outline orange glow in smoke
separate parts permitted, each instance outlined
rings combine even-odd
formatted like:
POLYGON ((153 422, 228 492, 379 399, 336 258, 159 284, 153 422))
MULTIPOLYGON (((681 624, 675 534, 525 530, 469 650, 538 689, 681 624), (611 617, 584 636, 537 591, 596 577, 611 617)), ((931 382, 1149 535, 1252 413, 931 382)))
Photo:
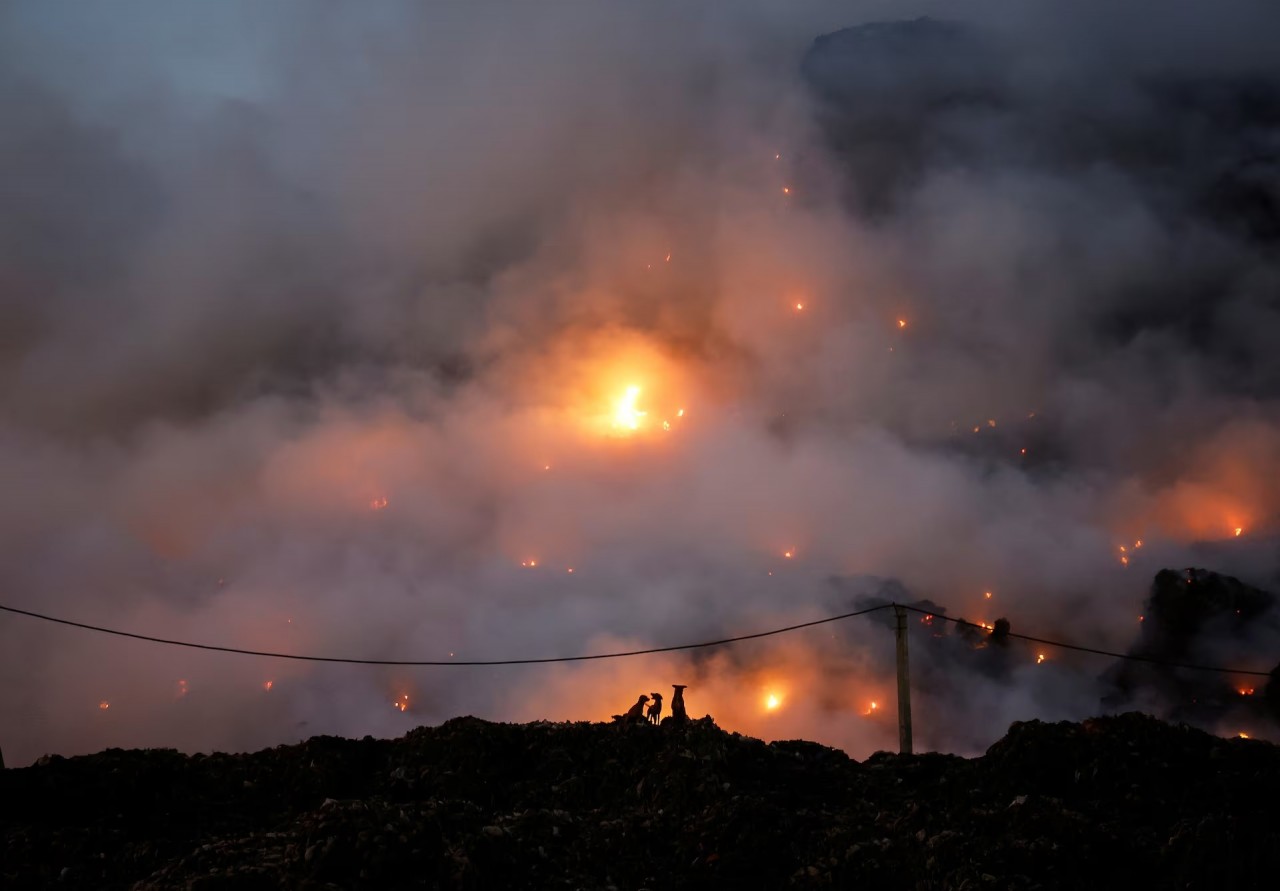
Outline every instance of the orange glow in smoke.
POLYGON ((1240 537, 1243 531, 1243 527, 1238 526, 1234 528, 1234 537, 1240 537))
POLYGON ((1254 694, 1255 689, 1251 687, 1242 687, 1237 689, 1237 692, 1242 696, 1249 696, 1254 694))
POLYGON ((778 694, 774 693, 770 693, 765 696, 764 705, 765 709, 769 711, 774 711, 778 709, 782 703, 782 700, 778 694))
POLYGON ((872 700, 869 704, 867 709, 863 713, 864 716, 872 716, 879 710, 879 702, 872 700))

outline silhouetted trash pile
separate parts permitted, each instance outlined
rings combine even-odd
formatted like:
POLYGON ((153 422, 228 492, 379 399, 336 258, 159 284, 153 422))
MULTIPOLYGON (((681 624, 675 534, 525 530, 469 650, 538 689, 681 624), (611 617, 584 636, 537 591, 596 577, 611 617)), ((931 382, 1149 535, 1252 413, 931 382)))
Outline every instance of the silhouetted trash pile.
POLYGON ((877 753, 861 763, 813 742, 768 743, 722 731, 708 718, 678 722, 496 724, 463 717, 392 740, 320 738, 250 754, 187 757, 169 750, 113 751, 0 772, 0 888, 68 888, 644 888, 1273 888, 1280 869, 1280 747, 1251 739, 1224 739, 1134 713, 1073 724, 1018 723, 981 758, 877 753))

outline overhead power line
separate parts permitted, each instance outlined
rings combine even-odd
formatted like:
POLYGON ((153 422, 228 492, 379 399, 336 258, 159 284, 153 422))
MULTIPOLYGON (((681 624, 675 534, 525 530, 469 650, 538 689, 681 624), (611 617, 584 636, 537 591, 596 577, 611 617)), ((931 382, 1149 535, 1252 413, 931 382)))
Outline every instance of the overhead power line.
MULTIPOLYGON (((917 607, 893 603, 886 603, 858 610, 759 632, 706 641, 633 650, 553 657, 481 660, 468 659, 418 660, 367 659, 272 652, 163 638, 83 623, 0 604, 0 611, 94 632, 171 646, 251 656, 299 661, 384 666, 500 666, 566 663, 612 659, 718 647, 774 636, 869 614, 895 606, 944 621, 981 627, 974 623, 917 607)), ((1179 662, 1138 655, 1122 653, 1017 633, 1010 631, 1008 637, 1062 649, 1173 668, 1248 676, 1269 677, 1271 672, 1179 662)))
POLYGON ((806 628, 839 621, 888 608, 891 604, 883 604, 874 607, 765 631, 708 641, 627 651, 556 657, 488 660, 383 660, 290 654, 197 643, 161 638, 87 624, 2 605, 0 610, 46 621, 106 634, 167 645, 229 653, 300 661, 389 666, 494 666, 563 663, 621 658, 722 646, 781 634, 806 628))

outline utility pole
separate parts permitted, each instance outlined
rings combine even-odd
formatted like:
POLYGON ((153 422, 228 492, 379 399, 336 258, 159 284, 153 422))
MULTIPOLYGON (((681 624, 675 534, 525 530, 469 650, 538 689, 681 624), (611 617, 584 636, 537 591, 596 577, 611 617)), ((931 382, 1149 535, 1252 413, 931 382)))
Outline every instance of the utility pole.
POLYGON ((913 754, 912 733, 907 629, 907 611, 901 606, 894 604, 896 623, 897 687, 900 754, 913 754))

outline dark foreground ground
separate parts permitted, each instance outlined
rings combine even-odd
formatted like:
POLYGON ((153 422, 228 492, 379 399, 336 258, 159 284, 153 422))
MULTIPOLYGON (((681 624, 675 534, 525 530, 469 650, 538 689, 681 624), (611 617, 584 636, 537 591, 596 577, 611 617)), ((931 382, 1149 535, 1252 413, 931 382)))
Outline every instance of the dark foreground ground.
POLYGON ((876 755, 861 763, 810 742, 766 743, 721 731, 706 719, 683 728, 541 723, 507 726, 463 717, 392 740, 321 738, 246 755, 185 756, 169 750, 107 752, 0 772, 0 888, 607 888, 899 888, 922 889, 1081 888, 1280 888, 1280 747, 1252 740, 1225 740, 1132 713, 1073 724, 1020 723, 982 757, 876 755))

